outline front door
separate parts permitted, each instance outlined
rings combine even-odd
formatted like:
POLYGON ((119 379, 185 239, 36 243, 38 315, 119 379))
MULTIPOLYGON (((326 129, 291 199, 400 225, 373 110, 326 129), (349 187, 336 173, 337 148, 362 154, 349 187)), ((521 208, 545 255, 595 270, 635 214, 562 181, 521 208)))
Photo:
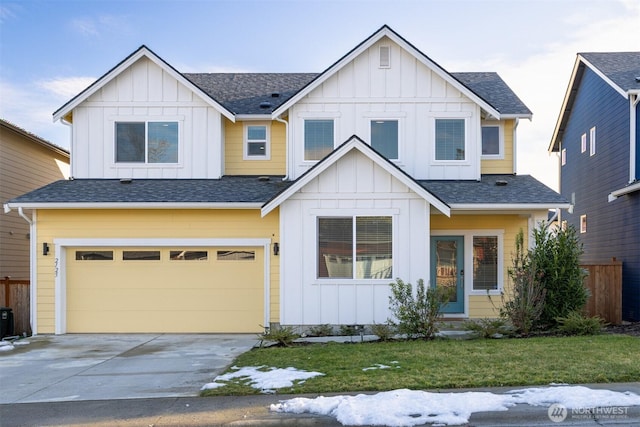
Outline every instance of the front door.
POLYGON ((463 236, 431 236, 431 282, 433 287, 441 287, 451 289, 451 296, 448 303, 443 308, 442 313, 464 313, 464 238, 463 236))

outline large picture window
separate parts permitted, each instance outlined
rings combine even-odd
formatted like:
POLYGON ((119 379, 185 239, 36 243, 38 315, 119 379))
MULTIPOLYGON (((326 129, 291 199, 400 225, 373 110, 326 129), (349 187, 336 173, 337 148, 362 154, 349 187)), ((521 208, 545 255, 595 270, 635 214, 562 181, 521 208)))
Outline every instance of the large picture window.
POLYGON ((318 217, 318 278, 373 279, 392 279, 392 218, 387 216, 358 216, 356 217, 318 217))
POLYGON ((442 161, 456 161, 465 160, 465 119, 435 119, 435 160, 442 161))
POLYGON ((115 161, 119 163, 178 163, 178 122, 115 122, 115 161))
POLYGON ((330 119, 324 119, 320 120, 314 119, 308 119, 304 121, 304 160, 309 161, 313 161, 320 160, 333 151, 334 147, 334 121, 330 119))
POLYGON ((394 160, 399 158, 398 139, 398 120, 373 120, 371 123, 371 146, 382 155, 388 159, 394 160))

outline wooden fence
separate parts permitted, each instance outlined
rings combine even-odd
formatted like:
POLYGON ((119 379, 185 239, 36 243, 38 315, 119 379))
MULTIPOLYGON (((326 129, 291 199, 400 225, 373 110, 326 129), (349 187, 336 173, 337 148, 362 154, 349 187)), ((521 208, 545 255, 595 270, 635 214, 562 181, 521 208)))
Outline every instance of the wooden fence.
POLYGON ((4 307, 8 307, 12 309, 14 321, 14 335, 21 335, 24 333, 31 336, 30 317, 30 280, 16 280, 6 277, 0 280, 0 306, 4 307))
POLYGON ((587 270, 588 275, 585 279, 585 285, 589 290, 591 295, 587 301, 586 310, 589 316, 595 316, 597 315, 610 324, 620 324, 622 321, 622 263, 613 258, 609 263, 587 263, 581 264, 581 268, 587 270))

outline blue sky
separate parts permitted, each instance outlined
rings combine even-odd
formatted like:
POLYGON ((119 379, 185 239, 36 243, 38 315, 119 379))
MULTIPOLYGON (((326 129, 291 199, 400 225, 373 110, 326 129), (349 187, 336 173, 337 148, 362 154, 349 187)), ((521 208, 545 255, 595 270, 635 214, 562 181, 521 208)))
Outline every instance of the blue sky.
POLYGON ((521 121, 518 134, 518 174, 530 174, 557 190, 557 160, 548 157, 547 149, 577 53, 593 51, 640 51, 640 0, 398 0, 376 1, 263 0, 207 1, 129 0, 125 1, 89 0, 0 0, 0 117, 65 148, 69 147, 69 128, 52 120, 52 113, 144 43, 181 72, 321 72, 383 25, 388 25, 448 71, 497 71, 534 113, 533 122, 521 121))

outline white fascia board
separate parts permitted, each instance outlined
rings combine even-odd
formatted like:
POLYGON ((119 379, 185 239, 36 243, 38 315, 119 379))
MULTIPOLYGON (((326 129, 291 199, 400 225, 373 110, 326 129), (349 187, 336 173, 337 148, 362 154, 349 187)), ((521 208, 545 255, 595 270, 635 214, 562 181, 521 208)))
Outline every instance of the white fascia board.
POLYGON ((188 87, 202 99, 206 103, 215 109, 221 114, 233 122, 235 122, 235 118, 234 114, 218 103, 211 98, 199 88, 192 83, 181 74, 143 45, 139 50, 105 74, 68 103, 54 113, 53 118, 54 122, 61 119, 92 95, 102 88, 118 75, 131 66, 142 57, 145 57, 154 63, 177 80, 182 84, 188 87))
POLYGON ((273 118, 271 114, 239 114, 235 116, 236 120, 241 121, 269 121, 273 120, 273 118))
POLYGON ((581 61, 587 66, 604 81, 609 85, 617 92, 626 99, 628 99, 629 95, 626 91, 621 88, 616 84, 607 76, 603 73, 596 67, 583 57, 579 55, 581 61))
POLYGON ((14 209, 20 207, 26 209, 260 209, 263 203, 243 203, 239 202, 235 203, 213 203, 199 202, 195 203, 159 202, 146 203, 142 202, 134 203, 115 202, 107 203, 94 203, 85 202, 81 203, 9 203, 5 204, 5 209, 14 209))
POLYGON ((556 123, 554 129, 548 150, 549 153, 554 152, 554 143, 558 136, 563 119, 564 113, 567 107, 570 97, 572 91, 574 86, 578 70, 580 66, 581 60, 579 54, 574 63, 574 64, 568 86, 567 87, 556 123))
POLYGON ((451 204, 450 207, 452 212, 461 211, 530 211, 556 209, 567 209, 570 207, 570 203, 554 204, 503 204, 481 203, 474 204, 470 203, 471 204, 451 204))
POLYGON ((368 150, 363 150, 358 139, 354 137, 349 142, 344 144, 331 154, 331 158, 320 162, 275 198, 264 205, 261 210, 262 217, 265 216, 294 194, 300 190, 312 180, 321 174, 345 155, 353 149, 357 150, 404 184, 410 189, 420 196, 446 216, 450 216, 450 207, 406 175, 385 161, 368 150))
POLYGON ((531 121, 533 115, 531 114, 502 114, 501 117, 501 119, 506 119, 504 120, 511 119, 527 119, 531 121))
POLYGON ((617 199, 618 197, 631 193, 631 192, 640 191, 640 182, 636 182, 623 188, 616 190, 612 192, 608 195, 608 201, 610 202, 617 199))

